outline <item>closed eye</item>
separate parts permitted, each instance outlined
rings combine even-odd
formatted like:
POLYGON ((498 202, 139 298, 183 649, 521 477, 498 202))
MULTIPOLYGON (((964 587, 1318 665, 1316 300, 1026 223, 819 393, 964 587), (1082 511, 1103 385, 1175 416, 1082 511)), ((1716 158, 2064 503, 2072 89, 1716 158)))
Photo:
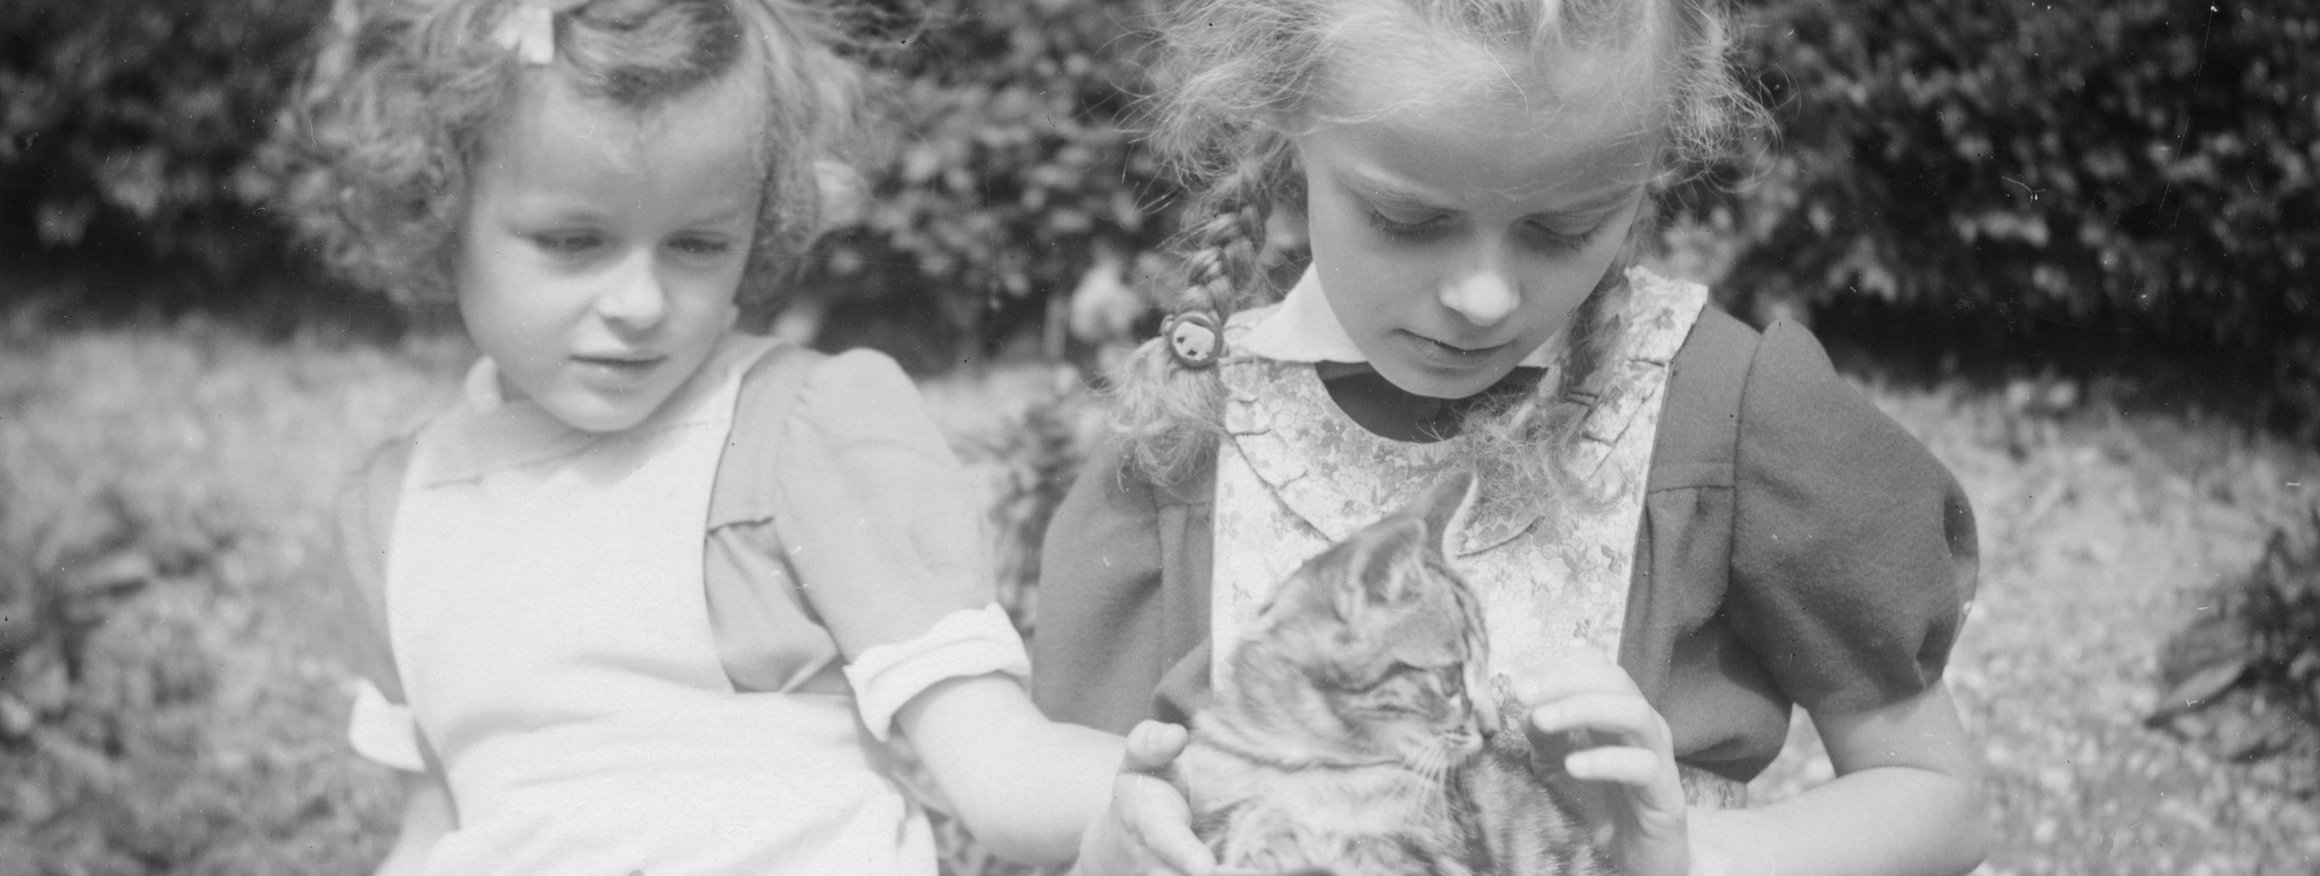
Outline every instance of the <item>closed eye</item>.
POLYGON ((528 236, 534 246, 552 255, 563 256, 575 256, 587 253, 603 245, 604 239, 601 235, 591 232, 554 231, 535 233, 528 236))
POLYGON ((1447 696, 1454 699, 1464 694, 1463 667, 1454 665, 1438 668, 1434 673, 1439 689, 1447 696))
POLYGON ((1374 208, 1365 209, 1370 226, 1380 233, 1392 238, 1407 240, 1427 240, 1438 236, 1447 229, 1451 221, 1450 214, 1437 212, 1420 218, 1399 218, 1374 208))
POLYGON ((1418 681, 1430 672, 1396 660, 1382 669, 1375 670, 1362 675, 1349 675, 1340 679, 1339 688, 1354 693, 1367 693, 1376 691, 1398 680, 1418 681))
POLYGON ((1596 222, 1596 226, 1574 235, 1569 232, 1559 232, 1553 227, 1547 227, 1544 222, 1532 222, 1529 226, 1529 236, 1536 241, 1536 246, 1553 250, 1579 250, 1587 247, 1587 241, 1593 241, 1599 229, 1604 229, 1600 222, 1596 222))
POLYGON ((719 235, 688 235, 675 238, 668 245, 677 251, 686 255, 700 257, 715 257, 729 252, 735 247, 732 239, 719 235))
POLYGON ((1573 250, 1586 248, 1640 195, 1636 190, 1617 190, 1554 211, 1533 215, 1525 224, 1525 232, 1534 245, 1546 250, 1573 250))

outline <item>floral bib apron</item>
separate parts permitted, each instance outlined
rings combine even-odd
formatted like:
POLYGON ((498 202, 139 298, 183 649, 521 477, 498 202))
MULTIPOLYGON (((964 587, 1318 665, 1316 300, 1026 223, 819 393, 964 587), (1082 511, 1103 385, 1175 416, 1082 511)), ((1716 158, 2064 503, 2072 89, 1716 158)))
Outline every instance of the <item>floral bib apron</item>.
MULTIPOLYGON (((1638 269, 1630 272, 1625 336, 1605 364, 1611 375, 1583 424, 1575 471, 1615 498, 1597 508, 1566 508, 1551 522, 1520 502, 1477 502, 1453 559, 1484 604, 1493 676, 1533 678, 1578 649, 1592 649, 1615 661, 1626 609, 1649 464, 1669 366, 1706 302, 1707 290, 1696 284, 1668 280, 1638 269)), ((1219 362, 1228 396, 1217 470, 1211 616, 1212 677, 1219 688, 1231 684, 1224 643, 1239 641, 1277 584, 1308 558, 1415 496, 1448 464, 1465 456, 1467 434, 1429 444, 1396 441, 1370 433, 1337 407, 1311 365, 1242 355, 1219 362)), ((1736 803, 1745 786, 1687 768, 1686 789, 1702 804, 1736 803)), ((1236 316, 1227 330, 1228 343, 1272 314, 1270 307, 1236 316)), ((1549 392, 1557 380, 1551 372, 1539 384, 1549 392)))

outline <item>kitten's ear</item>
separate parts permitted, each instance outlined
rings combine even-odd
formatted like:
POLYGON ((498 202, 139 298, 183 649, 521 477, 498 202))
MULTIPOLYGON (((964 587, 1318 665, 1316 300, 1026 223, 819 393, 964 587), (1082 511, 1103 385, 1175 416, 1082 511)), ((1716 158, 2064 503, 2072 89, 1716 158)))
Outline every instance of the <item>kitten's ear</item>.
POLYGON ((1425 523, 1428 536, 1445 557, 1455 556, 1457 546, 1453 540, 1464 528, 1479 491, 1478 477, 1473 471, 1461 469, 1445 475, 1431 485, 1413 501, 1411 508, 1425 523))
POLYGON ((1407 601, 1419 577, 1409 573, 1434 537, 1432 531, 1416 520, 1399 515, 1383 520, 1359 533, 1346 544, 1353 551, 1349 567, 1352 574, 1345 576, 1335 595, 1337 612, 1341 619, 1352 623, 1364 607, 1371 605, 1398 605, 1407 601))

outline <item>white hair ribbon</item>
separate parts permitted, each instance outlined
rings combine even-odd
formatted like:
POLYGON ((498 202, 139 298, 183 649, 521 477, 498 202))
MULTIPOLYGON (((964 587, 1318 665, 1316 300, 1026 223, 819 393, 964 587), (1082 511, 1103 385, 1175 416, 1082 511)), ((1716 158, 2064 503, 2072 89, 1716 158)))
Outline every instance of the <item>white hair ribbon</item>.
POLYGON ((538 65, 552 64, 555 54, 555 15, 585 4, 589 0, 519 0, 503 17, 493 32, 492 39, 496 44, 515 53, 523 63, 538 65))
POLYGON ((819 194, 822 230, 854 224, 863 220, 867 211, 867 182, 859 172, 845 163, 829 159, 816 159, 813 163, 819 194))

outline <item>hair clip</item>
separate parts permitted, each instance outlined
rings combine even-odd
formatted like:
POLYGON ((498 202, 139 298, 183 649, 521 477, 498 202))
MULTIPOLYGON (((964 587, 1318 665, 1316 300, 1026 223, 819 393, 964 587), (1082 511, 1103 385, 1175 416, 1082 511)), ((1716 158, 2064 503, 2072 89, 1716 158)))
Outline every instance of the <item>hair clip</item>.
POLYGON ((522 62, 535 65, 545 65, 553 62, 555 54, 555 16, 585 3, 588 0, 519 0, 502 18, 492 35, 492 40, 503 48, 515 53, 522 62))
POLYGON ((1187 368, 1200 369, 1212 366, 1225 355, 1225 338, 1214 311, 1194 310, 1171 314, 1162 323, 1161 332, 1174 358, 1187 368))

